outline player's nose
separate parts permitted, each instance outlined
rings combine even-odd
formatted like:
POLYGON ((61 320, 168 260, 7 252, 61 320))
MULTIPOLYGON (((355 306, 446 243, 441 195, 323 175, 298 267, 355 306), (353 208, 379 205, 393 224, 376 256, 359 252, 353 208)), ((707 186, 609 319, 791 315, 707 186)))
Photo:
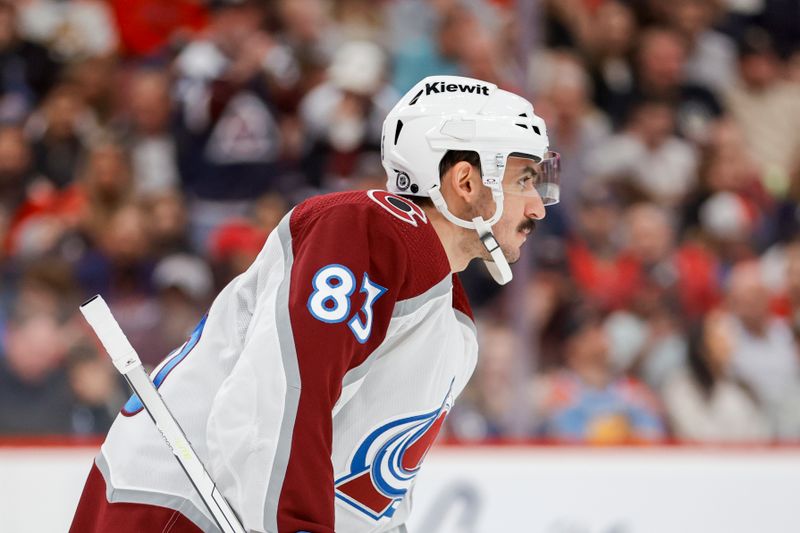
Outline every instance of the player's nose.
POLYGON ((543 201, 540 195, 536 194, 535 196, 528 197, 525 206, 525 216, 530 219, 540 220, 545 218, 546 212, 543 201))

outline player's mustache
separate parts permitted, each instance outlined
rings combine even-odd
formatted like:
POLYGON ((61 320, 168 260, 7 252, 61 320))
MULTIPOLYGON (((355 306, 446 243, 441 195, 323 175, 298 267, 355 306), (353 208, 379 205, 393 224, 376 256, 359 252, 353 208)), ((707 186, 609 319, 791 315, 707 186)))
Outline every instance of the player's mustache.
POLYGON ((522 232, 527 230, 531 235, 535 230, 536 226, 536 222, 532 219, 527 219, 518 226, 517 231, 522 232))

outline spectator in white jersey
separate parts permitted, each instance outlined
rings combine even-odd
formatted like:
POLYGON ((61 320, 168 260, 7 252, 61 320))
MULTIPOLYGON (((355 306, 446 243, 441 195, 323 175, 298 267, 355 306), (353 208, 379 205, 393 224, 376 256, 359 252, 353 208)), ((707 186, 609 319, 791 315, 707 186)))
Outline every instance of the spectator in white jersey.
MULTIPOLYGON (((187 342, 154 370, 154 381, 211 475, 248 532, 403 532, 410 512, 413 481, 446 416, 476 366, 477 342, 471 311, 457 274, 474 258, 483 259, 496 281, 503 285, 513 277, 509 265, 520 258, 520 248, 550 205, 558 201, 558 155, 549 151, 545 124, 527 100, 480 80, 439 75, 421 80, 389 113, 383 125, 383 164, 388 176, 387 189, 340 193, 312 198, 294 208, 273 231, 252 266, 224 288, 187 342)), ((71 530, 76 533, 159 531, 168 525, 171 533, 218 531, 217 525, 150 421, 137 397, 132 397, 114 423, 89 475, 71 530)))
POLYGON ((770 416, 776 418, 793 391, 800 386, 800 364, 797 358, 797 347, 790 327, 786 320, 774 315, 770 309, 771 294, 763 279, 759 264, 754 262, 743 262, 733 268, 728 281, 727 304, 733 320, 734 347, 731 366, 734 374, 749 386, 770 416))
POLYGON ((329 80, 317 86, 306 95, 299 105, 300 117, 305 129, 306 150, 303 159, 303 164, 310 182, 313 186, 340 189, 354 173, 360 154, 380 151, 382 121, 396 101, 398 96, 385 79, 385 53, 376 45, 366 41, 352 41, 338 48, 329 71, 329 80))
POLYGON ((771 439, 771 429, 768 418, 754 392, 748 385, 735 375, 732 368, 733 344, 734 335, 731 331, 735 324, 723 313, 714 310, 706 316, 701 324, 690 330, 687 366, 677 371, 667 379, 663 392, 664 403, 675 433, 681 439, 700 442, 763 442, 771 439))

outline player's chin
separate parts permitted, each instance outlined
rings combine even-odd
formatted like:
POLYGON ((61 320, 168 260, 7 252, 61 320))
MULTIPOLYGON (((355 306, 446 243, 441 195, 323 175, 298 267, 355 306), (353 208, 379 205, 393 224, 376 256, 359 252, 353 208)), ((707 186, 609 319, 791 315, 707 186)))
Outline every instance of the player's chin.
MULTIPOLYGON (((519 247, 505 246, 501 245, 501 249, 504 257, 507 263, 513 264, 519 261, 521 255, 519 247)), ((484 250, 484 252, 481 256, 481 259, 491 262, 495 262, 493 257, 489 253, 484 250)))
POLYGON ((509 247, 503 249, 504 256, 506 260, 509 264, 513 264, 519 261, 521 255, 519 246, 513 248, 509 247))

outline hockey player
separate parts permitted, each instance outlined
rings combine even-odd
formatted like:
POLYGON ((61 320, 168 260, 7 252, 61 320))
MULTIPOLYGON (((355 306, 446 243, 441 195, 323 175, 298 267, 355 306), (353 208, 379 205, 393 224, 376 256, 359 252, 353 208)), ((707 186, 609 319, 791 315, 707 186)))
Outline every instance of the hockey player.
MULTIPOLYGON (((510 263, 518 259, 521 246, 549 205, 558 201, 558 156, 549 151, 545 126, 528 101, 485 82, 467 78, 436 76, 423 80, 401 99, 384 121, 382 157, 388 176, 387 191, 349 192, 315 197, 297 206, 272 233, 253 265, 220 293, 188 341, 155 369, 152 378, 224 496, 250 532, 404 532, 414 479, 447 414, 472 373, 477 357, 476 334, 467 300, 456 275, 474 258, 482 258, 499 284, 511 280, 510 263)), ((134 395, 114 423, 90 473, 73 522, 71 532, 190 532, 218 530, 196 493, 134 395)))

